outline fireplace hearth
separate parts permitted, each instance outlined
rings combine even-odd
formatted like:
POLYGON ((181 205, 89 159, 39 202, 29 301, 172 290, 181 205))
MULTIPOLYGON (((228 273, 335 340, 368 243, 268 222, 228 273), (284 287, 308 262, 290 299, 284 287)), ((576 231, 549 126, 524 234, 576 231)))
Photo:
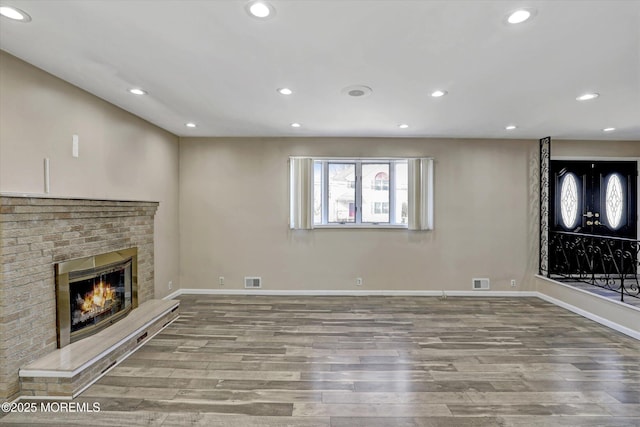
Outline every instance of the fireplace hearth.
POLYGON ((138 304, 137 291, 137 249, 133 248, 57 263, 55 267, 56 273, 57 337, 58 349, 97 332, 123 318, 138 304))

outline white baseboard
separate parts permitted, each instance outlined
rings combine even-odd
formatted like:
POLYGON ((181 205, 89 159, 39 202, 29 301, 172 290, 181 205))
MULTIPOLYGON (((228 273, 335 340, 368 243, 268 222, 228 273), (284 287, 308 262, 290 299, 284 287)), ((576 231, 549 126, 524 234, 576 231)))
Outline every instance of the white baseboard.
POLYGON ((636 311, 640 312, 640 308, 627 304, 623 302, 606 297, 596 293, 590 292, 586 290, 576 287, 570 285, 541 275, 535 275, 536 278, 549 282, 561 287, 566 288, 573 292, 582 293, 580 294, 588 295, 589 297, 598 299, 607 303, 617 305, 626 309, 636 310, 636 311))
POLYGON ((169 300, 174 299, 184 293, 182 289, 179 289, 162 298, 164 300, 169 300))
POLYGON ((476 291, 414 290, 383 290, 379 291, 373 290, 277 290, 255 289, 178 289, 163 299, 173 299, 183 295, 243 295, 286 296, 403 296, 446 297, 536 297, 582 316, 640 341, 640 332, 636 331, 564 302, 537 291, 492 291, 488 290, 476 291))
POLYGON ((631 329, 590 312, 574 306, 565 302, 538 292, 538 297, 546 301, 570 311, 617 331, 636 339, 636 340, 640 340, 640 332, 631 329))
POLYGON ((537 297, 537 292, 531 291, 501 291, 479 290, 475 291, 446 291, 446 296, 459 297, 537 297))
POLYGON ((483 290, 481 291, 458 291, 436 290, 277 290, 255 289, 180 289, 165 297, 164 299, 173 299, 182 295, 252 295, 275 296, 414 296, 437 297, 447 296, 470 297, 536 297, 538 292, 498 291, 483 290))

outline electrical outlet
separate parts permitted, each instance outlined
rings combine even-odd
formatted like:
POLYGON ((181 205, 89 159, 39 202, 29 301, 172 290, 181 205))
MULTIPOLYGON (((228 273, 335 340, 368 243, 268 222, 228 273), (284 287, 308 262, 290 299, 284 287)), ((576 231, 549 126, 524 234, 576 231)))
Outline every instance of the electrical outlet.
POLYGON ((516 280, 512 279, 511 282, 511 287, 516 287, 516 280))
POLYGON ((224 280, 225 280, 223 276, 219 276, 219 284, 220 286, 224 286, 224 280))
POLYGON ((169 281, 168 284, 168 289, 170 290, 172 289, 172 285, 173 285, 172 281, 169 281))
POLYGON ((363 282, 363 279, 361 277, 357 277, 359 278, 356 278, 356 286, 362 286, 363 282))

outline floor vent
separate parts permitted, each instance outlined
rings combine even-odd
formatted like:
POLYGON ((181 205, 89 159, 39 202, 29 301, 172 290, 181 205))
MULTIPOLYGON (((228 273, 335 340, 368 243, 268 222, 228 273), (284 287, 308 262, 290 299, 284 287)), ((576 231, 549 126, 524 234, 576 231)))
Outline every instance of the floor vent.
POLYGON ((488 278, 474 278, 473 281, 473 289, 476 290, 481 290, 490 289, 490 282, 488 278))
POLYGON ((253 289, 260 288, 261 288, 261 277, 245 277, 244 280, 245 288, 253 289))

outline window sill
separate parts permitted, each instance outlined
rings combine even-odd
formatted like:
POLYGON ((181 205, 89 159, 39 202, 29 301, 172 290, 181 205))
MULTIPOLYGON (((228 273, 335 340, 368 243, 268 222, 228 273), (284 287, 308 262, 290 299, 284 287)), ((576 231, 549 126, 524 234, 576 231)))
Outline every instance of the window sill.
POLYGON ((330 224, 314 225, 312 229, 386 229, 409 230, 407 225, 378 224, 330 224))

